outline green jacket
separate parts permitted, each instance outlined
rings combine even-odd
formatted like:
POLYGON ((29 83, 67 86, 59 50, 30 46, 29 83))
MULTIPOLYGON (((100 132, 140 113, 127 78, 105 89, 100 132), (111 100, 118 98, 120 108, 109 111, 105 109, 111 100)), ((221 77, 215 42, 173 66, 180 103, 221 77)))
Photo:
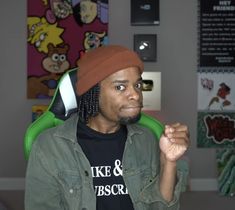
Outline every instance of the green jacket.
MULTIPOLYGON (((26 177, 25 204, 25 210, 96 210, 96 197, 93 186, 93 182, 91 174, 91 167, 87 159, 77 141, 76 133, 77 127, 77 122, 78 118, 73 116, 61 125, 43 132, 34 143, 29 159, 26 177)), ((159 172, 160 168, 159 157, 159 149, 158 142, 149 130, 138 125, 127 125, 128 134, 124 152, 122 165, 123 169, 123 178, 134 206, 135 210, 175 210, 179 209, 179 198, 182 179, 178 176, 178 182, 175 188, 174 198, 172 202, 166 203, 161 196, 159 190, 159 172)))

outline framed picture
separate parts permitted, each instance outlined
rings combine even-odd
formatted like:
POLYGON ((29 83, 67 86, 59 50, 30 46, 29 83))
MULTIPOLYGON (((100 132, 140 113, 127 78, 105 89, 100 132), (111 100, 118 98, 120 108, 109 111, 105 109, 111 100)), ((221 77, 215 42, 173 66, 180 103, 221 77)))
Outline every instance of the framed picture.
POLYGON ((159 0, 131 0, 131 25, 159 25, 159 0))
POLYGON ((157 35, 155 34, 135 34, 134 37, 134 50, 140 57, 143 61, 150 61, 154 62, 156 61, 157 53, 157 35))
POLYGON ((143 110, 146 111, 154 111, 161 110, 161 72, 143 72, 142 76, 143 80, 143 110))

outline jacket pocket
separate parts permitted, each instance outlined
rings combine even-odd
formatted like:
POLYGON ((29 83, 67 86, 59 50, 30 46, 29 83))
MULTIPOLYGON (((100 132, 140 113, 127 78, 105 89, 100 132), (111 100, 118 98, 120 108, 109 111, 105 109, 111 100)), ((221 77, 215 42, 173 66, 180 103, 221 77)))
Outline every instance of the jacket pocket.
POLYGON ((143 167, 138 170, 133 170, 135 171, 130 170, 126 173, 124 178, 129 192, 132 198, 132 201, 135 202, 140 202, 140 195, 143 189, 148 185, 151 180, 151 168, 147 167, 143 167))
POLYGON ((58 178, 59 176, 59 181, 61 186, 62 194, 63 194, 68 198, 72 198, 76 197, 79 198, 79 196, 81 193, 82 185, 82 181, 80 175, 77 171, 69 170, 65 170, 60 172, 59 171, 58 178))
POLYGON ((140 197, 141 201, 147 204, 153 203, 159 201, 163 201, 159 189, 159 176, 154 177, 156 178, 150 179, 149 178, 149 183, 143 188, 140 194, 140 197))

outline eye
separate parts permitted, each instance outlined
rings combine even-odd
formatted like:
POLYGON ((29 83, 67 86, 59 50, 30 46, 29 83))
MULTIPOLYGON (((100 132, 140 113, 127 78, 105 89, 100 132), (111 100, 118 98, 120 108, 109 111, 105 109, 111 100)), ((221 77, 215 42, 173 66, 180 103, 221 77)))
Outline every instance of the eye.
POLYGON ((62 54, 58 57, 60 57, 60 61, 62 61, 62 62, 66 60, 66 55, 64 54, 62 54))
POLYGON ((118 85, 114 87, 116 88, 115 89, 119 91, 123 91, 127 88, 123 85, 118 85))
POLYGON ((90 34, 89 37, 90 40, 94 40, 95 38, 94 34, 90 34))
POLYGON ((37 40, 39 41, 36 41, 34 45, 35 45, 36 48, 39 48, 41 44, 41 41, 37 40))
POLYGON ((144 83, 140 82, 136 84, 136 88, 142 90, 143 86, 143 84, 144 83))
POLYGON ((90 45, 90 48, 95 48, 96 47, 94 43, 90 43, 89 47, 90 45))
POLYGON ((58 61, 59 59, 59 55, 55 53, 52 55, 52 60, 54 61, 58 61))
POLYGON ((45 38, 46 34, 44 33, 42 33, 39 38, 42 42, 45 38))

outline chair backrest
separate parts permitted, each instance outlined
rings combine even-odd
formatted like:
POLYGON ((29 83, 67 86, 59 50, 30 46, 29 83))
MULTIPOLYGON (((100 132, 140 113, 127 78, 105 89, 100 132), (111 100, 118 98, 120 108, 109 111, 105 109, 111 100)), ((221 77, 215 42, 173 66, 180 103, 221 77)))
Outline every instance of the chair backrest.
MULTIPOLYGON (((43 131, 47 129, 58 125, 62 123, 69 118, 72 113, 77 112, 77 106, 78 98, 75 92, 76 77, 77 67, 66 72, 61 78, 54 95, 50 104, 45 112, 37 119, 32 123, 31 123, 27 129, 24 140, 24 154, 26 159, 28 159, 31 149, 33 143, 39 134, 43 131)), ((154 118, 142 112, 141 117, 138 123, 143 126, 147 127, 153 132, 157 139, 159 139, 162 133, 164 128, 163 124, 154 118)))

